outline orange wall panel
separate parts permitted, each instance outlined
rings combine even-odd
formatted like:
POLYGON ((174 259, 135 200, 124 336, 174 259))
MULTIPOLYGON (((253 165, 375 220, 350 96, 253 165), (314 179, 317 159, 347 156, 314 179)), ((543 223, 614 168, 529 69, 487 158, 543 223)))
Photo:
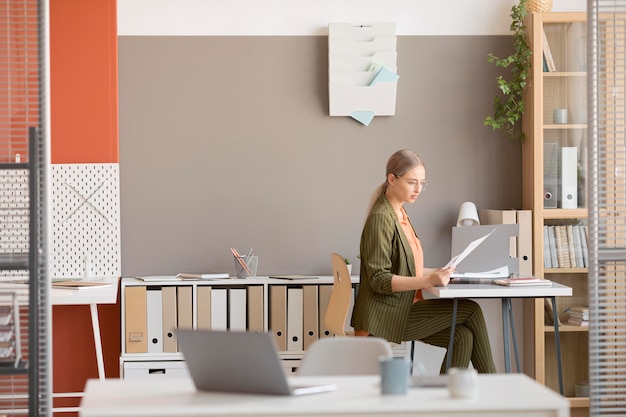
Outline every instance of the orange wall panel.
POLYGON ((119 163, 118 129, 117 22, 116 17, 117 9, 115 0, 50 0, 51 96, 51 138, 52 142, 51 157, 52 163, 119 163))
MULTIPOLYGON (((117 44, 116 0, 50 0, 51 136, 51 163, 119 163, 117 44)), ((53 356, 53 392, 81 392, 88 378, 98 378, 95 349, 89 307, 85 305, 73 306, 53 306, 52 334, 53 356)), ((119 377, 120 333, 120 307, 119 298, 116 304, 98 306, 106 377, 111 378, 119 377)), ((55 401, 55 406, 69 405, 64 401, 55 401)))

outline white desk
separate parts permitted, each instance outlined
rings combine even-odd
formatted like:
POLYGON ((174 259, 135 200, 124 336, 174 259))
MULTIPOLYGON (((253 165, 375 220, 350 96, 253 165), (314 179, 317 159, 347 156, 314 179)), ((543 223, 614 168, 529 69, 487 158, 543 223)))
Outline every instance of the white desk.
MULTIPOLYGON (((97 307, 98 304, 116 304, 117 298, 119 278, 107 277, 109 278, 91 278, 88 280, 95 280, 112 283, 107 287, 76 290, 70 289, 62 289, 54 288, 50 290, 50 299, 52 305, 89 305, 94 339, 99 378, 104 380, 105 376, 101 336, 97 307)), ((0 283, 0 292, 5 291, 17 292, 19 305, 28 305, 28 284, 0 283)))
MULTIPOLYGON (((101 280, 111 282, 111 286, 100 288, 92 288, 79 290, 51 288, 51 301, 52 305, 82 305, 89 304, 96 355, 99 379, 105 379, 105 372, 100 329, 97 304, 115 304, 117 300, 117 295, 119 282, 119 278, 105 278, 101 280)), ((92 281, 97 279, 88 279, 92 281)))
POLYGON ((88 381, 81 405, 80 417, 159 416, 272 416, 429 416, 436 415, 441 417, 464 416, 500 416, 569 417, 569 402, 563 397, 523 374, 479 375, 480 391, 476 399, 453 399, 446 388, 412 388, 406 396, 380 396, 379 376, 323 377, 292 377, 296 381, 312 383, 338 383, 338 391, 294 397, 197 392, 190 379, 174 380, 170 379, 146 380, 141 382, 115 379, 103 380, 92 379, 88 381))
MULTIPOLYGON (((452 283, 445 287, 434 287, 423 291, 423 298, 428 299, 454 299, 452 328, 448 350, 447 369, 451 363, 453 342, 456 319, 457 300, 461 298, 500 298, 502 302, 502 313, 504 346, 505 362, 505 371, 509 374, 511 367, 509 339, 512 338, 518 372, 520 367, 520 362, 515 333, 514 320, 512 310, 511 298, 551 298, 554 317, 554 324, 558 323, 558 316, 555 297, 560 296, 572 296, 572 288, 554 282, 549 286, 527 286, 513 287, 501 286, 494 283, 488 284, 452 283)), ((560 349, 559 325, 555 325, 555 340, 558 368, 560 392, 563 393, 562 371, 560 349)))

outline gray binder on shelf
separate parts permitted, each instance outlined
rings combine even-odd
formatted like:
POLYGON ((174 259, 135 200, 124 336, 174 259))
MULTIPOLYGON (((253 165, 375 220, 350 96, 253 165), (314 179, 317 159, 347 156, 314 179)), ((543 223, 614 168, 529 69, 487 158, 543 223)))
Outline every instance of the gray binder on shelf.
POLYGON ((495 229, 494 233, 486 239, 473 251, 457 265, 456 271, 460 273, 467 273, 484 272, 507 266, 510 273, 517 274, 519 271, 519 259, 511 256, 510 246, 512 237, 517 237, 519 233, 519 224, 503 224, 501 225, 471 226, 453 227, 452 234, 452 241, 451 254, 454 256, 460 253, 473 241, 487 234, 495 229))

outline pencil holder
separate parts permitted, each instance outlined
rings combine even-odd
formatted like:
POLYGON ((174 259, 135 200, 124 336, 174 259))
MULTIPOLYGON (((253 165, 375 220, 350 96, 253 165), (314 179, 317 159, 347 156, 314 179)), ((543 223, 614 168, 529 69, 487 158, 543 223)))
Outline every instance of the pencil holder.
POLYGON ((234 256, 235 269, 237 278, 244 278, 255 277, 257 269, 258 261, 258 255, 253 255, 249 256, 245 255, 243 256, 234 256))

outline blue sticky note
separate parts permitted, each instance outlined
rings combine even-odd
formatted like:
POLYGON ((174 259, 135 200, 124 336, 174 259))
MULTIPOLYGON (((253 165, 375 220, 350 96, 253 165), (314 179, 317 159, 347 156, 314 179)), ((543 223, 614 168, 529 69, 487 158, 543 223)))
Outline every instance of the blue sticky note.
POLYGON ((373 85, 377 83, 375 82, 394 82, 398 80, 399 79, 399 75, 390 70, 385 67, 381 67, 380 69, 372 81, 370 85, 373 85))
POLYGON ((351 113, 351 117, 366 126, 368 126, 374 117, 374 112, 372 111, 354 111, 351 113))

